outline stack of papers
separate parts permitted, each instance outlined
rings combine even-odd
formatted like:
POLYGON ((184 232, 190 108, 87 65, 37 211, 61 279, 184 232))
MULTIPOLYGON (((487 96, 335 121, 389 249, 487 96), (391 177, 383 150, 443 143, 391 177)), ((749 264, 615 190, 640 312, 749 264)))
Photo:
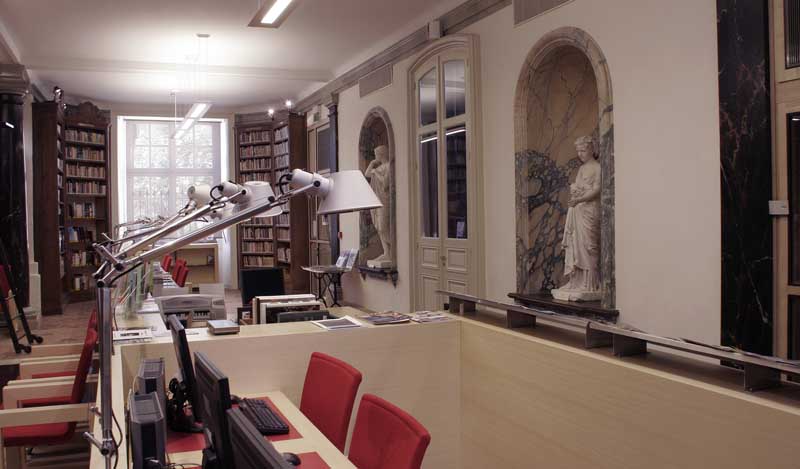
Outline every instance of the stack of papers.
POLYGON ((445 321, 453 319, 452 318, 443 313, 437 312, 425 311, 422 311, 411 314, 411 320, 419 323, 438 322, 445 321))
POLYGON ((396 324, 409 322, 411 320, 411 316, 393 311, 386 311, 388 312, 377 313, 361 316, 361 319, 365 320, 373 324, 377 325, 396 324))
POLYGON ((337 319, 329 319, 317 321, 310 321, 319 327, 328 330, 334 330, 343 329, 363 327, 356 320, 349 316, 345 316, 337 319))

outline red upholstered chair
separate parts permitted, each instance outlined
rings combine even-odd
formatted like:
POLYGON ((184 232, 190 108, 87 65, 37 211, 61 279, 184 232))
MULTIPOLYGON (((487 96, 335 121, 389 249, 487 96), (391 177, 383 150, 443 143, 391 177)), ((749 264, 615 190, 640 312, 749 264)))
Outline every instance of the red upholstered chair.
MULTIPOLYGON (((68 442, 72 437, 76 426, 76 422, 56 422, 44 424, 7 427, 2 429, 3 447, 24 447, 61 444, 68 442)), ((53 405, 78 404, 82 401, 86 388, 87 378, 92 361, 92 357, 98 338, 97 332, 93 329, 88 329, 80 359, 79 366, 75 375, 70 395, 23 400, 19 402, 19 408, 39 407, 53 405)))
POLYGON ((177 274, 174 280, 177 285, 182 288, 185 284, 187 276, 188 276, 189 270, 185 265, 181 265, 177 274))
POLYGON ((356 419, 348 457, 359 469, 419 469, 431 438, 427 430, 413 417, 398 407, 374 395, 364 394, 361 401, 356 419))
POLYGON ((340 451, 344 451, 349 425, 356 395, 362 379, 362 374, 356 369, 341 360, 319 352, 313 352, 307 370, 300 406, 301 411, 340 451))
POLYGON ((162 259, 160 264, 162 269, 167 272, 169 272, 171 268, 173 263, 173 259, 171 255, 167 254, 162 259))
MULTIPOLYGON (((31 373, 29 378, 35 379, 57 377, 62 377, 75 376, 77 367, 76 369, 56 371, 52 371, 36 373, 31 373)), ((87 331, 90 330, 98 331, 98 320, 97 311, 94 309, 90 315, 89 320, 87 326, 87 331)))

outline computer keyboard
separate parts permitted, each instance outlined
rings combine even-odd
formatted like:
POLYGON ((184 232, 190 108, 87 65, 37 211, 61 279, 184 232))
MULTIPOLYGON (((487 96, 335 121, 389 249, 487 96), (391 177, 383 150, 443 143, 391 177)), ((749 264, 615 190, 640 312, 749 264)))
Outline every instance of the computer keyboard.
POLYGON ((268 435, 285 434, 289 433, 289 427, 264 401, 256 399, 250 399, 244 398, 239 401, 239 407, 247 418, 250 420, 262 435, 268 435))

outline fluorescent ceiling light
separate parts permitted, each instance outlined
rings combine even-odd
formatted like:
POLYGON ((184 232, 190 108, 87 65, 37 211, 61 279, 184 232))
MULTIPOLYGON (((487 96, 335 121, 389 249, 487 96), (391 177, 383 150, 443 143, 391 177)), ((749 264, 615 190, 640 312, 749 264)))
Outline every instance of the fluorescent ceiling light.
POLYGON ((5 127, 12 129, 16 128, 15 127, 12 123, 3 121, 3 123, 5 127))
POLYGON ((290 4, 291 4, 292 0, 276 0, 264 16, 261 21, 262 24, 274 24, 276 21, 283 13, 290 4))
POLYGON ((249 24, 249 26, 256 27, 260 27, 275 28, 279 27, 288 16, 292 9, 295 7, 299 0, 265 0, 254 17, 249 24))
POLYGON ((434 136, 420 140, 420 144, 426 143, 437 140, 437 136, 434 136))
POLYGON ((448 136, 467 132, 465 128, 458 128, 460 129, 456 129, 448 131, 447 131, 445 135, 448 136))
POLYGON ((201 119, 207 113, 211 106, 210 103, 201 102, 193 104, 191 108, 187 114, 187 118, 196 119, 201 119))
POLYGON ((195 119, 189 118, 185 118, 182 123, 180 127, 180 130, 184 131, 188 131, 194 124, 195 123, 195 119))

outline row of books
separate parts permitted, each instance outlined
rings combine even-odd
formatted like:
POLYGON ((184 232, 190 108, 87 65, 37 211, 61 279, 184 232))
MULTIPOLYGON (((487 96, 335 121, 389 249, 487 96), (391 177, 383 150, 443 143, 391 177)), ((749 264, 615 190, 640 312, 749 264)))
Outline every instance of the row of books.
POLYGON ((273 152, 274 155, 279 155, 284 154, 289 152, 289 142, 287 141, 282 143, 274 145, 273 152))
POLYGON ((280 225, 289 225, 290 223, 290 214, 288 213, 282 213, 276 217, 277 219, 277 224, 280 225))
POLYGON ((83 160, 94 161, 105 161, 105 151, 101 149, 82 148, 76 147, 68 147, 66 150, 66 158, 69 159, 83 160))
POLYGON ((253 157, 267 157, 272 156, 272 148, 268 145, 253 145, 255 146, 242 147, 240 153, 240 157, 246 158, 253 157))
POLYGON ((274 223, 271 217, 254 217, 249 222, 250 224, 261 225, 270 226, 274 223))
POLYGON ((247 241, 242 243, 242 253, 256 253, 273 254, 273 246, 271 242, 253 242, 247 241))
POLYGON ((275 167, 277 168, 281 168, 288 167, 290 162, 289 156, 288 154, 280 156, 276 157, 275 158, 275 167))
POLYGON ((240 143, 246 143, 263 142, 270 143, 270 130, 261 130, 263 131, 258 131, 240 132, 239 137, 240 143))
POLYGON ((244 255, 243 258, 243 267, 274 267, 275 263, 274 258, 270 256, 252 256, 244 255))
POLYGON ((240 161, 240 170, 244 171, 247 170, 268 170, 272 169, 272 161, 268 157, 263 159, 259 159, 245 160, 240 161))
POLYGON ((87 202, 83 203, 73 203, 69 204, 68 209, 68 213, 71 218, 95 218, 96 216, 95 204, 92 202, 87 202))
POLYGON ((103 133, 88 131, 71 129, 67 129, 65 133, 66 140, 70 141, 90 143, 105 144, 105 134, 103 133))
POLYGON ((69 242, 88 242, 86 243, 94 242, 95 238, 94 230, 82 227, 67 227, 67 238, 69 242))
POLYGON ((77 252, 73 252, 71 256, 71 265, 74 267, 78 267, 95 266, 95 253, 88 251, 79 251, 77 252))
POLYGON ((91 284, 89 275, 85 274, 75 274, 73 277, 72 287, 74 292, 81 291, 89 289, 91 284))
POLYGON ((287 247, 279 247, 277 250, 277 258, 278 260, 283 262, 290 263, 291 261, 291 248, 287 247))
POLYGON ((283 241, 290 241, 290 229, 288 228, 277 228, 277 239, 283 241))
POLYGON ((289 135, 289 127, 285 126, 281 128, 274 131, 274 140, 277 141, 288 139, 289 135))
POLYGON ((241 175, 241 182, 256 181, 268 182, 268 183, 272 184, 272 180, 271 173, 250 173, 241 175))
POLYGON ((67 181, 67 192, 71 194, 101 195, 106 195, 106 185, 105 183, 90 181, 67 181))
POLYGON ((257 227, 242 227, 242 238, 272 238, 273 236, 272 228, 270 227, 261 228, 257 227))
POLYGON ((66 172, 67 176, 82 177, 101 178, 105 178, 106 174, 106 170, 104 166, 88 166, 73 164, 67 164, 66 168, 66 172))

